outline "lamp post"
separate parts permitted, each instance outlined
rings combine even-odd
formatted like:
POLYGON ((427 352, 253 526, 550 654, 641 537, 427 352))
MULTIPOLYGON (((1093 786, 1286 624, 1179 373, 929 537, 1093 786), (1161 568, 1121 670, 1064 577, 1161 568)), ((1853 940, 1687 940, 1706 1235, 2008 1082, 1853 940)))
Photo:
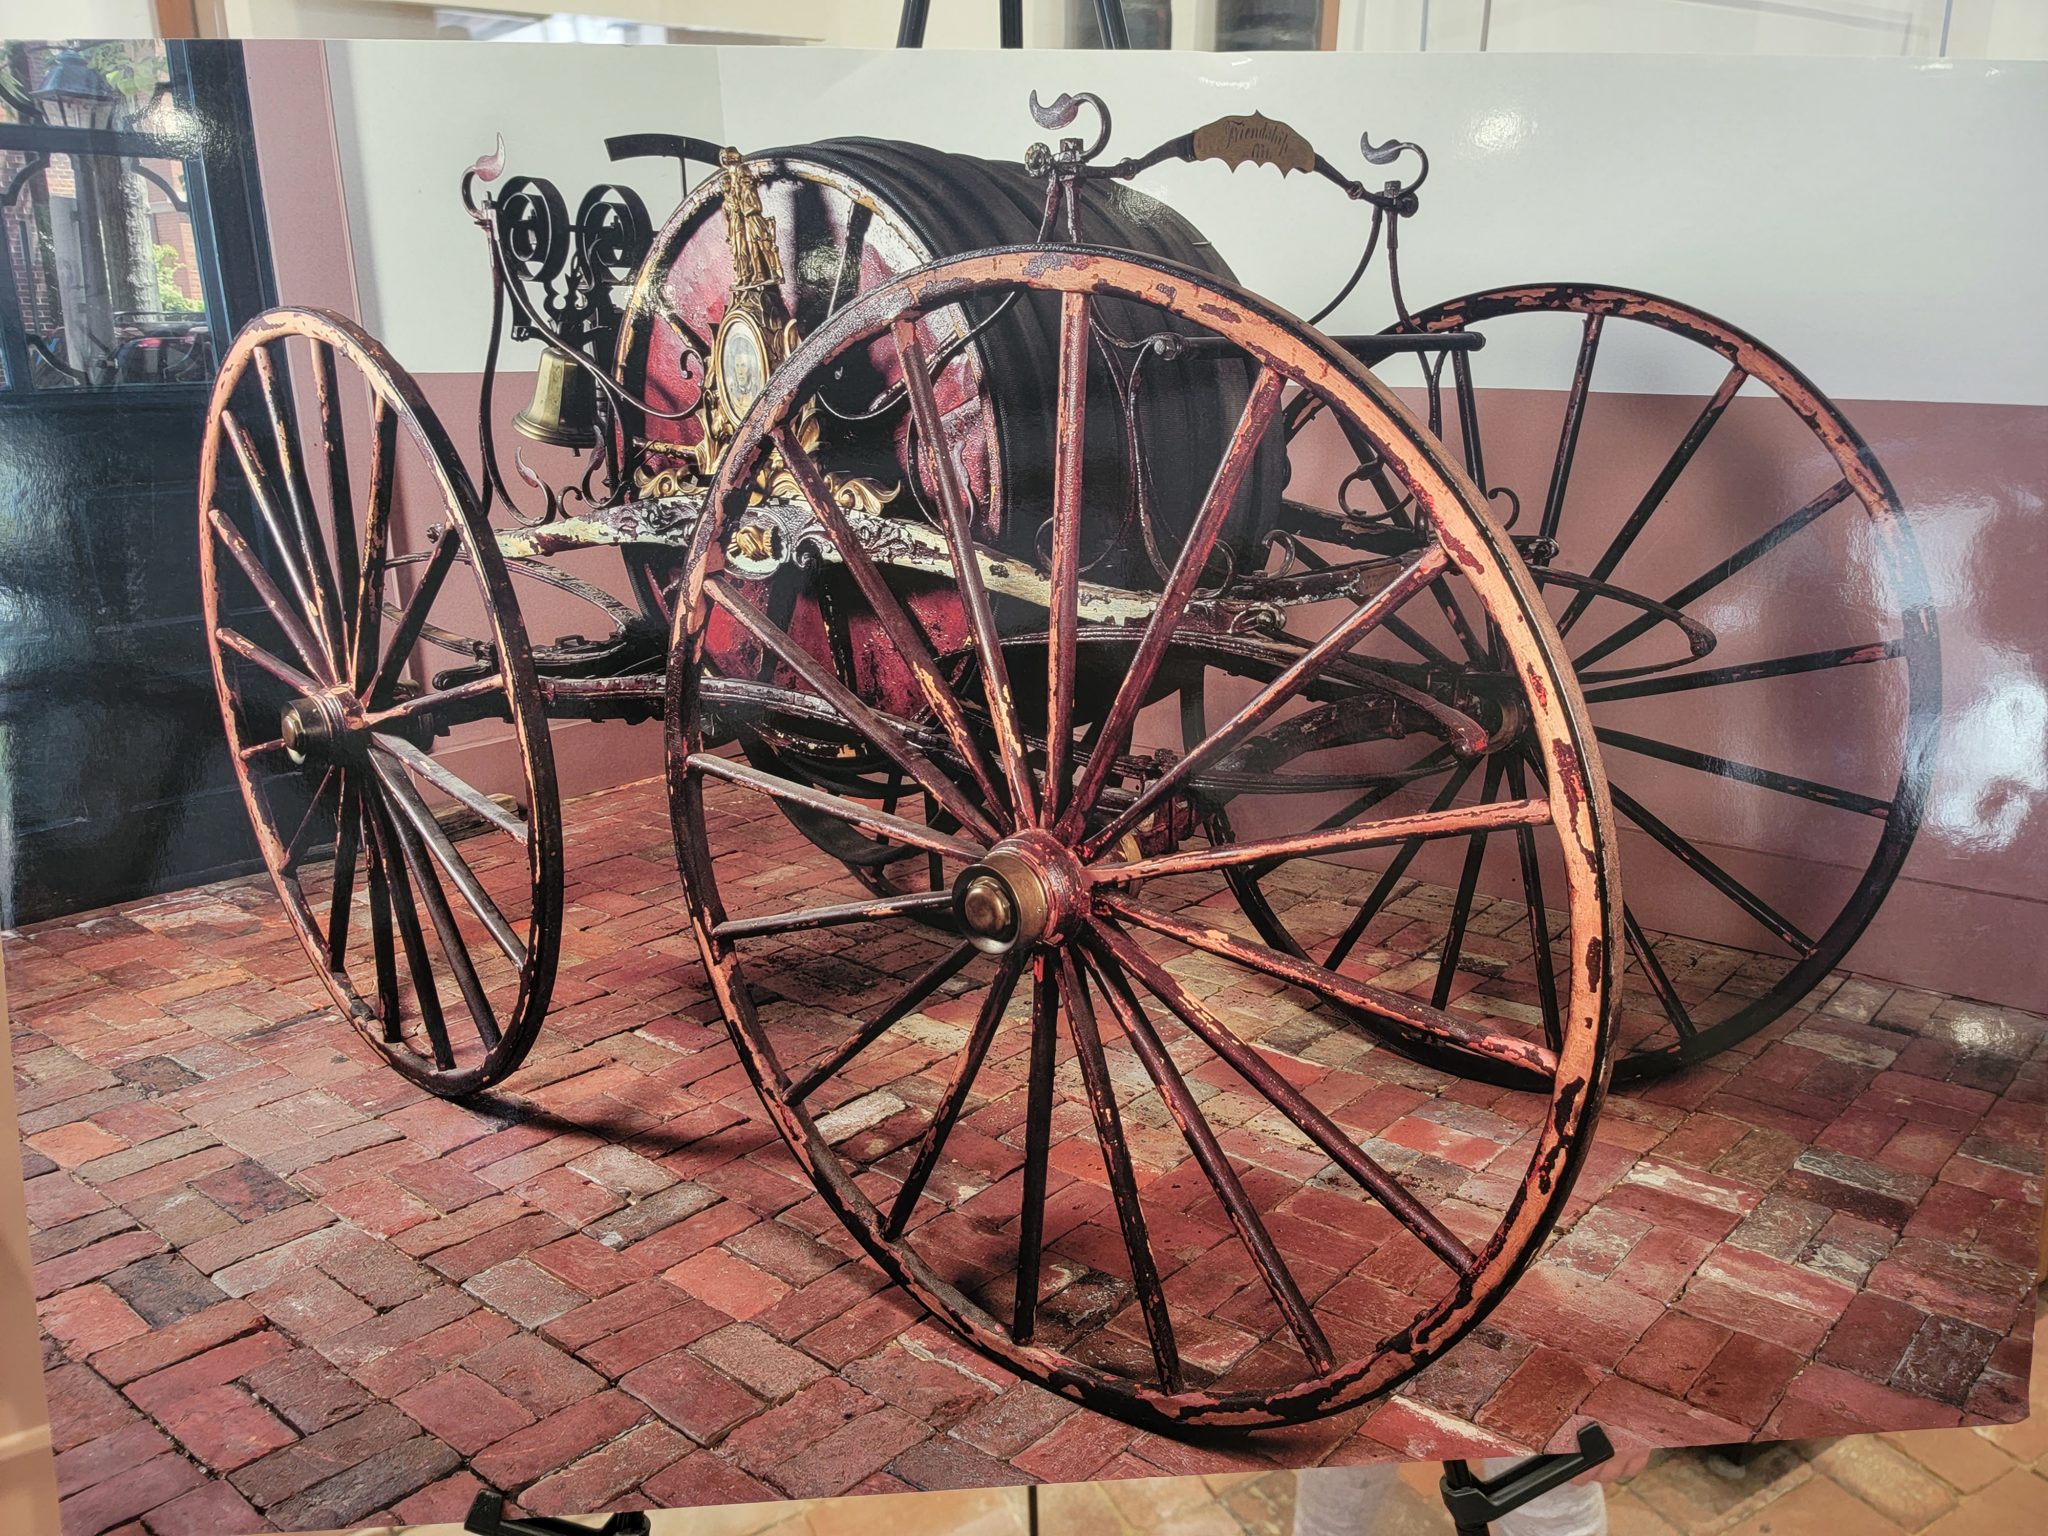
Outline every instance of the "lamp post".
MULTIPOLYGON (((68 221, 52 218, 67 368, 88 383, 110 382, 107 367, 120 343, 120 316, 156 307, 155 272, 145 199, 121 157, 82 149, 70 153, 73 195, 68 221)), ((28 93, 51 126, 102 133, 113 128, 126 96, 77 48, 66 46, 49 55, 37 85, 28 93)), ((53 194, 52 214, 59 211, 53 194)))

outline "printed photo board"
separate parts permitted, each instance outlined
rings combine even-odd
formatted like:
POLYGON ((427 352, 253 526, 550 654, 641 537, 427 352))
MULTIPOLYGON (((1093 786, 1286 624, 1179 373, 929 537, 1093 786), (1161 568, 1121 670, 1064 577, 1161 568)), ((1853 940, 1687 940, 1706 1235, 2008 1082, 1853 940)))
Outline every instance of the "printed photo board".
POLYGON ((0 568, 6 575, 4 950, 37 1305, 67 1533, 198 1517, 226 1531, 457 1519, 480 1490, 538 1514, 1539 1451, 1597 1421, 1623 1446, 1718 1444, 2014 1420, 2025 1413, 2042 1190, 2040 558, 2048 376, 2016 338, 2042 331, 2041 208, 2006 184, 2001 147, 2041 140, 2048 108, 2038 68, 1610 57, 1240 57, 10 42, 0 92, 0 568))

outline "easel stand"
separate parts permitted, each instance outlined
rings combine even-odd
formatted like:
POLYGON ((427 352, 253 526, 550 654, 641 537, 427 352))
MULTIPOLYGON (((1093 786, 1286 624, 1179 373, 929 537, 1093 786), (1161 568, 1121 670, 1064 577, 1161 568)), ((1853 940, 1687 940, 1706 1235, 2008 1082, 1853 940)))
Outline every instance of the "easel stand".
POLYGON ((527 1516, 516 1519, 505 1517, 503 1495, 490 1491, 481 1491, 475 1496, 462 1529, 473 1536, 649 1536, 651 1525, 647 1515, 639 1512, 621 1512, 610 1517, 603 1526, 595 1528, 542 1516, 527 1516))
POLYGON ((1447 1461, 1439 1492, 1453 1518, 1457 1536, 1487 1536, 1492 1522, 1612 1457, 1613 1448, 1604 1431, 1595 1423, 1580 1429, 1576 1451, 1528 1458, 1493 1479, 1477 1480, 1466 1460, 1447 1461))

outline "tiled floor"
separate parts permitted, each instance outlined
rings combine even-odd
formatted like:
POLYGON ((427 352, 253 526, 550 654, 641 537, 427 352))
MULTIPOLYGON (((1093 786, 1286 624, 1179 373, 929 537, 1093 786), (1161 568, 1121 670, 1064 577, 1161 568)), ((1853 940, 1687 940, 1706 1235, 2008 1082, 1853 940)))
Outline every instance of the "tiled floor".
MULTIPOLYGON (((483 1479, 537 1511, 809 1496, 978 1483, 1262 1471, 1281 1463, 1514 1452, 1567 1436, 1587 1415, 1642 1443, 1730 1441, 2011 1418, 2024 1405, 2047 1050, 2039 1019, 1839 977, 1743 1050, 1643 1093, 1612 1098, 1560 1235, 1485 1325, 1396 1396, 1320 1424, 1227 1447, 1165 1439, 1074 1408, 965 1350, 884 1280, 799 1178, 719 1028, 680 919, 660 787, 648 784, 572 807, 570 916, 559 1011, 523 1073, 474 1110, 430 1100, 395 1076, 332 1014, 264 881, 233 882, 9 937, 7 948, 37 1276, 68 1533, 153 1535, 457 1517, 483 1479)), ((1233 1015, 1457 1223, 1490 1220, 1518 1181, 1532 1101, 1414 1067, 1331 1021, 1255 1005, 1233 1015)), ((884 1147, 915 1135, 978 999, 963 979, 854 1088, 890 1113, 845 1128, 884 1147)), ((1014 1164, 1022 1080, 1016 1030, 1004 1029, 963 1129, 998 1167, 944 1170, 964 1212, 1014 1164)), ((919 956, 841 928, 819 936, 796 976, 813 1015, 886 992, 919 956)), ((1312 1288, 1320 1309, 1366 1317, 1433 1279, 1389 1240, 1357 1247, 1312 1288)), ((1130 1347, 1128 1282, 1080 1261, 1050 1274, 1077 1348, 1130 1347)), ((1256 1174, 1262 1205, 1345 1252, 1320 1164, 1281 1147, 1256 1174)), ((1520 909, 1499 902, 1476 918, 1468 1009, 1512 1005, 1520 909)), ((1114 1223, 1084 1117, 1054 1185, 1077 1250, 1114 1223)), ((1441 934, 1441 893, 1416 888, 1368 933, 1383 975, 1425 955, 1441 934)), ((1193 1207, 1163 1251, 1169 1289, 1234 1273, 1228 1232, 1193 1207)), ((1758 984, 1750 957, 1669 940, 1659 954, 1696 1000, 1758 984)), ((1211 1298, 1218 1356, 1256 1361, 1278 1325, 1240 1291, 1211 1298)), ((1149 1180, 1171 1178, 1177 1144, 1119 1064, 1149 1180)), ((770 817, 738 856, 773 888, 794 834, 770 817)), ((1203 1078, 1218 1120, 1257 1113, 1203 1078)))

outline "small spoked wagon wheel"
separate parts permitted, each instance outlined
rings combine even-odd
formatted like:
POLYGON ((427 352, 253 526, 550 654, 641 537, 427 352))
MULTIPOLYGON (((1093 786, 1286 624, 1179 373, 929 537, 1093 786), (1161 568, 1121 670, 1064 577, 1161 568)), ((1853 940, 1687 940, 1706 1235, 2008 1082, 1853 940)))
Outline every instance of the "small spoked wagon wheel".
POLYGON ((1298 323, 1210 275, 1096 248, 1033 245, 944 259, 862 296, 830 319, 776 373, 722 462, 686 564, 668 674, 669 789, 690 920, 732 1033, 774 1123, 831 1208, 883 1267, 966 1340, 1028 1377, 1106 1412, 1153 1426, 1258 1426, 1333 1414, 1393 1385, 1444 1350, 1499 1300, 1562 1210, 1603 1091, 1615 952, 1610 815, 1577 698, 1529 578, 1447 456, 1371 378, 1298 323), (1294 854, 1338 885, 1363 878, 1344 858, 1403 836, 1455 837, 1483 829, 1526 829, 1555 863, 1569 916, 1558 942, 1563 1024, 1550 1044, 1508 1038, 1501 1020, 1428 1006, 1396 987, 1304 963, 1247 936, 1223 877, 1239 865, 1294 854), (937 577, 887 563, 888 534, 851 523, 788 423, 852 352, 904 381, 904 405, 925 444, 948 443, 929 342, 951 310, 1013 294, 1058 312, 1054 475, 1048 560, 1033 600, 1013 561, 975 543, 976 512, 954 453, 919 453, 917 472, 953 559, 937 577), (1412 493, 1427 536, 1409 559, 1362 564, 1353 583, 1297 615, 1300 633, 1264 636, 1232 713, 1183 743, 1170 700, 1235 645, 1212 600, 1217 542, 1249 467, 1290 395, 1313 392, 1412 493), (1165 550, 1171 569, 1137 611, 1104 616, 1081 572, 1092 507, 1083 397, 1113 309, 1123 328, 1138 308, 1181 326, 1182 346, 1244 376, 1243 410, 1216 441, 1177 440, 1210 486, 1165 550), (1460 750, 1483 756, 1506 719, 1529 718, 1549 770, 1515 801, 1350 820, 1304 835, 1298 819, 1193 822, 1180 809, 1268 747, 1327 759, 1325 792, 1373 782, 1345 756, 1373 733, 1390 686, 1418 719, 1452 717, 1460 750), (727 540, 769 455, 778 455, 900 669, 859 694, 761 606, 766 584, 735 569, 727 540), (1391 1039, 1425 1039, 1479 1061, 1511 1060, 1545 1083, 1459 1141, 1462 1168, 1377 1135, 1441 1135, 1441 1127, 1389 1124, 1425 1099, 1332 1065, 1371 1053, 1339 1008, 1391 1039), (1491 701, 1447 703, 1378 673, 1355 647, 1428 590, 1454 591, 1497 636, 1502 665, 1491 701), (818 788, 711 749, 719 726, 751 713, 827 721, 897 767, 938 812, 818 788), (781 801, 935 859, 944 878, 878 898, 807 839, 764 839, 781 801), (741 683, 711 665, 742 632, 781 664, 741 683), (954 620, 930 604, 934 590, 953 593, 954 620))
POLYGON ((461 462, 417 387, 376 341, 337 315, 291 308, 268 311, 243 329, 220 366, 201 457, 200 508, 204 617, 232 760, 264 858, 298 937, 337 1005, 396 1069, 435 1093, 458 1097, 488 1087, 516 1068, 535 1038, 553 982, 562 916, 562 842, 552 760, 538 679, 505 566, 461 462), (463 658, 447 654, 450 635, 482 635, 463 658))
MULTIPOLYGON (((1927 579, 1895 492, 1873 454, 1835 405, 1778 354, 1728 323, 1653 295, 1602 286, 1539 285, 1467 295, 1414 315, 1408 329, 1479 332, 1485 351, 1452 354, 1425 384, 1430 417, 1528 556, 1578 674, 1628 842, 1627 973, 1616 1047, 1616 1084, 1659 1076, 1741 1044, 1793 1008, 1842 963, 1898 876, 1924 810, 1939 727, 1939 650, 1927 579), (1537 388, 1558 391, 1563 404, 1530 405, 1537 388), (1728 946, 1707 952, 1668 933, 1728 946)), ((1462 936, 1490 887, 1470 860, 1457 877, 1448 933, 1462 936)), ((1486 781, 1487 794, 1511 793, 1523 762, 1486 781)), ((1454 936, 1441 975, 1459 964, 1454 936)))

